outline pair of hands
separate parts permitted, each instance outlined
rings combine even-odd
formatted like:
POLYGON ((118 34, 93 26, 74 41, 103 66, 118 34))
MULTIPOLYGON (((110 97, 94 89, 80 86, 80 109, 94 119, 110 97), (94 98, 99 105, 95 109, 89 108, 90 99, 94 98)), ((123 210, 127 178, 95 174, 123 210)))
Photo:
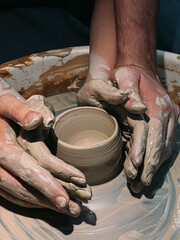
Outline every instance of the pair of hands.
POLYGON ((79 215, 81 210, 79 204, 75 201, 71 200, 70 197, 79 201, 86 201, 91 198, 91 192, 90 188, 86 183, 85 175, 77 169, 67 164, 52 154, 43 142, 42 130, 50 128, 54 122, 54 116, 50 110, 43 96, 37 95, 33 96, 25 102, 23 102, 14 90, 1 80, 0 83, 1 92, 0 101, 0 195, 12 202, 21 206, 32 208, 50 208, 61 213, 75 217, 79 215))
POLYGON ((161 85, 156 75, 152 71, 134 66, 126 66, 115 69, 110 76, 110 81, 107 81, 99 79, 90 81, 84 85, 78 93, 77 100, 79 105, 92 105, 98 107, 104 108, 116 117, 119 122, 123 137, 123 140, 126 144, 128 151, 128 155, 124 163, 124 170, 133 192, 140 192, 144 185, 148 187, 151 183, 154 175, 163 162, 168 159, 171 153, 175 138, 175 130, 178 122, 179 110, 177 106, 173 102, 168 95, 165 89, 161 85))

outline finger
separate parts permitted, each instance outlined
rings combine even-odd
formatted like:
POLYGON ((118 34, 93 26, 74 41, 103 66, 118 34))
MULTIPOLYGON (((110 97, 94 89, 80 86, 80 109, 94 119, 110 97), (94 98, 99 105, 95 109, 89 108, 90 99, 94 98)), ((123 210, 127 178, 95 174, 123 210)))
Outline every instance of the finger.
POLYGON ((26 140, 19 137, 18 140, 20 144, 30 155, 34 157, 41 166, 49 171, 54 175, 66 181, 71 181, 82 186, 86 186, 86 180, 84 174, 80 171, 74 167, 68 164, 67 164, 63 161, 55 156, 53 156, 47 147, 42 141, 32 142, 26 140))
POLYGON ((58 208, 54 205, 42 194, 35 189, 24 183, 19 179, 14 176, 3 168, 0 168, 0 179, 1 177, 0 186, 0 195, 2 196, 9 201, 14 203, 20 206, 28 208, 48 208, 53 210, 57 212, 63 213, 67 215, 75 217, 79 215, 81 210, 78 204, 70 200, 67 209, 60 209, 58 208))
POLYGON ((40 125, 42 122, 42 117, 40 113, 33 110, 28 107, 25 103, 21 101, 15 96, 8 93, 1 96, 0 97, 0 115, 11 119, 15 121, 21 126, 25 129, 30 130, 28 129, 33 129, 40 125))
POLYGON ((90 200, 92 196, 91 188, 87 185, 87 186, 83 188, 84 187, 79 187, 70 182, 65 182, 59 179, 56 179, 65 189, 68 193, 68 194, 76 199, 76 198, 82 202, 87 202, 87 200, 90 200))
POLYGON ((50 173, 46 170, 40 167, 37 163, 31 156, 26 153, 23 153, 16 145, 14 150, 12 146, 7 150, 11 150, 12 155, 5 157, 3 161, 1 158, 1 166, 2 166, 7 169, 15 175, 22 179, 25 182, 35 188, 47 197, 50 201, 56 205, 59 209, 67 207, 69 200, 68 196, 64 189, 55 181, 50 173))
POLYGON ((114 108, 111 104, 111 109, 108 109, 108 113, 109 112, 116 117, 117 120, 120 126, 122 134, 122 140, 125 144, 126 142, 126 146, 129 145, 130 141, 131 141, 131 137, 132 131, 129 126, 129 122, 128 124, 127 116, 130 114, 125 110, 127 109, 124 109, 123 105, 114 106, 114 108))
POLYGON ((174 110, 174 106, 168 95, 162 97, 158 96, 156 99, 155 104, 151 109, 148 109, 147 113, 150 118, 149 124, 148 122, 149 128, 149 132, 148 136, 147 149, 145 159, 144 170, 142 176, 142 180, 146 185, 150 185, 151 182, 154 175, 157 170, 161 165, 169 157, 169 153, 173 150, 168 148, 173 144, 174 135, 173 131, 174 131, 176 126, 175 119, 177 119, 177 115, 174 110))
POLYGON ((65 211, 61 213, 65 214, 69 216, 76 217, 78 217, 80 215, 81 211, 81 210, 80 206, 76 203, 74 201, 70 200, 68 206, 69 207, 62 210, 65 211))
MULTIPOLYGON (((9 194, 11 193, 4 191, 6 190, 0 189, 0 196, 1 196, 10 202, 11 202, 19 206, 27 208, 46 208, 46 206, 44 206, 33 203, 26 201, 20 199, 15 197, 16 196, 9 194)), ((74 217, 80 216, 79 215, 81 211, 81 210, 78 204, 77 204, 70 200, 69 205, 67 211, 66 209, 62 209, 60 212, 59 209, 54 207, 50 205, 47 207, 49 208, 56 211, 74 217)))
POLYGON ((94 105, 92 106, 102 107, 102 106, 101 102, 104 101, 110 104, 117 105, 122 103, 126 100, 128 96, 128 92, 125 90, 122 91, 112 86, 110 82, 109 84, 108 81, 100 80, 92 80, 83 86, 79 91, 77 95, 77 101, 79 105, 94 105))
POLYGON ((0 189, 0 196, 1 196, 10 202, 11 202, 19 206, 27 208, 44 208, 44 207, 33 203, 24 201, 18 198, 17 198, 9 193, 2 189, 0 189))
POLYGON ((148 124, 149 128, 148 137, 147 141, 146 152, 144 162, 144 168, 142 174, 141 179, 144 185, 149 186, 155 173, 158 168, 160 160, 160 158, 165 146, 165 139, 164 132, 166 128, 166 126, 165 122, 163 123, 162 124, 162 120, 151 118, 148 124))
POLYGON ((175 117, 173 116, 171 116, 168 123, 167 136, 166 140, 165 151, 163 155, 164 162, 171 154, 173 149, 173 147, 175 140, 175 131, 177 124, 176 120, 175 122, 175 117))
POLYGON ((0 165, 15 175, 20 178, 25 182, 38 190, 43 194, 60 209, 67 206, 68 202, 69 202, 69 198, 67 194, 63 188, 58 184, 50 173, 46 170, 39 166, 33 157, 32 157, 21 149, 19 145, 12 140, 11 142, 10 138, 3 146, 3 156, 0 160, 0 165))
MULTIPOLYGON (((39 192, 35 189, 31 187, 24 183, 19 179, 6 170, 1 167, 0 168, 0 189, 3 189, 6 193, 8 192, 12 198, 13 195, 16 198, 14 199, 18 199, 18 202, 24 202, 26 203, 20 206, 28 205, 26 207, 32 206, 35 205, 36 207, 40 207, 49 208, 59 212, 59 209, 54 206, 48 199, 44 197, 44 195, 39 192)), ((16 202, 13 202, 19 205, 16 200, 16 202)))
POLYGON ((44 96, 40 95, 33 95, 27 100, 27 104, 28 106, 36 111, 40 112, 43 117, 43 123, 46 129, 52 127, 53 124, 55 120, 54 111, 53 106, 49 104, 46 100, 44 96))
POLYGON ((124 164, 124 171, 127 177, 127 178, 131 179, 135 179, 137 175, 138 171, 137 167, 134 166, 130 157, 131 156, 128 156, 125 161, 124 164))
POLYGON ((0 137, 1 141, 0 148, 1 153, 0 164, 2 167, 21 179, 26 183, 31 186, 35 188, 48 198, 59 210, 59 211, 68 215, 75 216, 79 215, 80 211, 79 206, 75 203, 69 200, 69 198, 66 192, 63 188, 48 171, 39 166, 35 159, 22 150, 19 145, 15 141, 15 134, 6 121, 0 118, 0 137))
POLYGON ((167 126, 166 143, 166 150, 165 155, 167 155, 166 160, 169 157, 172 151, 173 146, 174 144, 176 131, 175 130, 177 126, 178 122, 178 113, 179 111, 178 106, 177 106, 172 102, 170 101, 172 111, 171 109, 171 111, 170 118, 169 116, 169 121, 167 126))
POLYGON ((44 143, 40 141, 38 142, 30 142, 24 139, 19 138, 19 142, 24 148, 27 151, 37 160, 40 165, 48 170, 56 176, 66 181, 68 181, 67 183, 63 181, 59 181, 64 188, 72 195, 78 197, 78 199, 86 200, 90 199, 92 195, 90 187, 86 184, 86 180, 84 174, 80 171, 74 167, 68 164, 56 157, 51 154, 51 153, 44 143), (80 186, 75 186, 72 182, 79 185, 80 186))
POLYGON ((143 116, 128 116, 127 119, 128 119, 128 123, 133 132, 132 135, 132 139, 131 150, 130 155, 134 166, 138 167, 141 165, 144 153, 145 153, 147 139, 148 133, 148 125, 144 119, 143 116))
POLYGON ((138 168, 142 163, 146 147, 148 131, 148 126, 142 116, 134 116, 132 115, 127 117, 129 126, 131 128, 132 132, 131 144, 129 153, 124 165, 124 167, 126 174, 128 178, 135 179, 137 175, 138 171, 138 168))
POLYGON ((177 126, 178 120, 178 115, 176 111, 172 111, 170 115, 170 118, 167 127, 167 132, 165 144, 165 148, 161 155, 159 163, 157 167, 158 170, 159 168, 162 164, 163 163, 169 158, 173 150, 174 142, 175 144, 176 131, 175 131, 177 126))
POLYGON ((115 71, 111 75, 111 80, 113 81, 113 85, 117 85, 119 89, 123 91, 126 90, 129 92, 128 99, 125 104, 124 103, 126 109, 131 113, 137 114, 144 113, 147 109, 142 100, 139 92, 139 88, 140 74, 134 69, 129 67, 127 68, 122 67, 115 71))

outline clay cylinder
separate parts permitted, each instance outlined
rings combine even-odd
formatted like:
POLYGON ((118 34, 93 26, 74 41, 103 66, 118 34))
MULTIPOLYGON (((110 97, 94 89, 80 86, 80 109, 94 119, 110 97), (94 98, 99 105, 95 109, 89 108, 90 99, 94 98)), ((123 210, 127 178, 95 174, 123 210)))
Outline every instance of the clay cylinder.
POLYGON ((92 107, 78 107, 66 111, 59 115, 56 119, 53 129, 54 129, 54 133, 57 138, 57 146, 56 155, 67 163, 72 165, 81 170, 85 175, 87 179, 87 183, 91 185, 95 185, 104 183, 110 180, 116 176, 119 172, 119 162, 121 157, 122 145, 121 135, 118 124, 115 118, 110 115, 104 110, 98 108, 92 107))

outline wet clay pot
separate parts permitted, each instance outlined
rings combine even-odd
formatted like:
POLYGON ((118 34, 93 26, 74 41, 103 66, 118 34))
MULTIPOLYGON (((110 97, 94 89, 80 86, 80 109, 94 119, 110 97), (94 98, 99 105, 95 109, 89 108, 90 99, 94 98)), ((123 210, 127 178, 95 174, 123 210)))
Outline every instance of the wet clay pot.
POLYGON ((118 124, 115 118, 110 115, 105 111, 101 109, 93 107, 77 107, 72 109, 71 109, 64 112, 57 117, 54 126, 54 133, 57 138, 57 148, 56 155, 67 163, 72 165, 76 167, 82 171, 85 175, 87 179, 88 184, 93 185, 101 184, 110 180, 119 174, 119 163, 121 156, 122 147, 122 143, 121 136, 118 124))

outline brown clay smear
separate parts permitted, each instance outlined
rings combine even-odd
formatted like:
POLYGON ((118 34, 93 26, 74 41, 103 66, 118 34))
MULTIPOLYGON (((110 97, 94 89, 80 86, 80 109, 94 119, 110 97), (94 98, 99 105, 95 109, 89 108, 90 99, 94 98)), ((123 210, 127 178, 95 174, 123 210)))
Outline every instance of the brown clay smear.
MULTIPOLYGON (((33 64, 35 62, 32 60, 32 56, 36 56, 36 54, 33 54, 29 56, 26 56, 19 58, 15 60, 10 61, 0 65, 0 68, 2 69, 6 67, 11 67, 18 68, 22 69, 24 67, 22 66, 18 66, 16 65, 21 65, 28 66, 33 64)), ((1 70, 0 71, 1 73, 1 70)))
POLYGON ((180 99, 179 95, 180 91, 180 86, 178 86, 174 84, 172 84, 173 91, 169 92, 169 94, 170 96, 179 107, 180 109, 180 99))
POLYGON ((168 66, 170 65, 157 64, 157 68, 158 67, 162 69, 174 72, 179 73, 178 68, 177 70, 178 66, 179 65, 175 66, 175 65, 172 67, 168 66))
POLYGON ((58 66, 54 66, 52 67, 46 72, 41 75, 38 82, 38 86, 37 87, 37 82, 33 83, 28 89, 24 89, 22 88, 19 92, 25 99, 29 98, 31 95, 36 94, 41 94, 45 96, 50 96, 59 93, 63 92, 78 91, 83 84, 85 80, 87 72, 88 58, 88 54, 83 54, 85 55, 77 56, 65 63, 60 67, 58 66))

